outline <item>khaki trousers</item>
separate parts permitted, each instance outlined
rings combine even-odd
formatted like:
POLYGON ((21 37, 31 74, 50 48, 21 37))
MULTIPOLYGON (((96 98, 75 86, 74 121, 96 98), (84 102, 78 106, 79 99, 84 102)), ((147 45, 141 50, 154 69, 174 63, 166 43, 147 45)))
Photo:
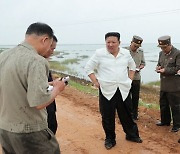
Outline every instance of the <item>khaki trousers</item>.
POLYGON ((60 150, 59 145, 53 133, 48 129, 43 130, 41 131, 29 133, 16 133, 10 132, 0 129, 0 140, 3 154, 60 154, 60 150))

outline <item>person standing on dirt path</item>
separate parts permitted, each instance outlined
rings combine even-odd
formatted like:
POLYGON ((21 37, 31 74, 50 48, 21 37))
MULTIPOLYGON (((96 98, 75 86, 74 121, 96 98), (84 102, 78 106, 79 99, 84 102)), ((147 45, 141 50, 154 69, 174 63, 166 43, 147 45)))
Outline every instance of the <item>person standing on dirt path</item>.
POLYGON ((161 121, 156 124, 158 126, 170 126, 171 120, 171 113, 172 111, 173 126, 171 130, 171 132, 176 132, 180 130, 180 79, 178 75, 177 76, 177 72, 180 68, 180 50, 176 49, 171 43, 171 37, 169 36, 163 36, 159 38, 158 39, 158 47, 160 47, 162 51, 159 54, 158 65, 157 63, 156 72, 161 74, 160 75, 160 109, 161 121))
POLYGON ((102 124, 106 136, 105 141, 105 148, 110 149, 116 145, 115 122, 115 117, 116 109, 124 131, 126 134, 126 140, 133 141, 133 142, 142 143, 142 139, 139 137, 139 133, 137 125, 133 120, 128 106, 131 102, 131 98, 129 94, 129 91, 131 87, 132 80, 134 76, 136 66, 134 61, 131 56, 128 50, 119 47, 120 45, 120 34, 117 32, 110 32, 105 35, 106 48, 98 49, 95 53, 86 64, 85 69, 88 75, 92 82, 99 90, 99 103, 100 111, 102 118, 102 124))
POLYGON ((60 150, 59 145, 53 133, 48 129, 47 116, 46 106, 53 102, 56 96, 62 91, 63 91, 66 85, 63 81, 56 80, 52 83, 54 87, 52 91, 48 90, 49 85, 48 80, 49 65, 47 60, 44 57, 49 54, 50 48, 53 41, 53 36, 54 34, 52 29, 49 25, 42 23, 37 22, 30 25, 27 30, 25 36, 25 40, 21 43, 15 47, 7 51, 3 51, 0 55, 0 144, 1 144, 3 153, 13 153, 20 154, 24 153, 45 154, 60 154, 60 150))
MULTIPOLYGON (((56 110, 56 104, 55 99, 51 104, 46 107, 48 116, 47 119, 48 123, 48 127, 54 134, 55 135, 57 130, 58 124, 57 125, 56 110)), ((48 55, 44 58, 47 58, 48 59, 53 53, 56 47, 58 41, 56 36, 54 34, 53 39, 53 41, 50 48, 49 55, 48 55)), ((49 70, 48 82, 52 82, 53 80, 51 70, 49 70)))
POLYGON ((141 81, 141 77, 140 73, 141 69, 143 69, 145 65, 145 61, 143 49, 141 48, 140 48, 143 41, 143 39, 141 37, 134 35, 131 42, 130 46, 125 48, 129 50, 132 57, 135 62, 136 66, 136 70, 135 73, 131 86, 130 93, 132 100, 132 116, 134 120, 138 120, 138 109, 139 99, 140 87, 141 81))

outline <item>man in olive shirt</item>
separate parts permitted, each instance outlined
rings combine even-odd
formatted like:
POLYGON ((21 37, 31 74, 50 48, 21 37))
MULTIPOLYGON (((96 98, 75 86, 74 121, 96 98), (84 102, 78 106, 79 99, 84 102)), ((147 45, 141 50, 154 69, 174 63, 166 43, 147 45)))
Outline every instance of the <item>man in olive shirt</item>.
POLYGON ((141 79, 140 70, 144 68, 145 64, 145 62, 144 53, 142 48, 140 48, 143 41, 143 39, 141 37, 134 35, 131 42, 130 46, 126 48, 129 50, 132 57, 135 62, 136 66, 136 70, 135 73, 131 86, 130 92, 132 99, 132 116, 134 120, 137 120, 138 118, 138 107, 139 99, 140 87, 141 79))
POLYGON ((44 57, 49 54, 49 50, 53 40, 53 31, 49 25, 42 23, 33 23, 27 29, 24 42, 13 48, 0 54, 0 140, 3 152, 6 153, 13 153, 20 154, 24 153, 45 154, 59 154, 60 152, 59 145, 54 135, 48 128, 47 121, 47 117, 46 106, 52 103, 55 98, 65 87, 65 82, 57 80, 53 82, 53 90, 51 91, 48 90, 48 78, 49 68, 48 61, 44 57))
POLYGON ((160 106, 161 122, 157 123, 157 126, 169 126, 171 122, 171 111, 172 113, 173 126, 171 130, 172 132, 176 132, 180 130, 180 79, 178 75, 177 76, 177 72, 180 68, 180 50, 176 49, 171 43, 171 37, 169 36, 163 36, 158 39, 159 46, 162 50, 159 54, 159 58, 158 63, 156 69, 157 73, 160 73, 160 106))

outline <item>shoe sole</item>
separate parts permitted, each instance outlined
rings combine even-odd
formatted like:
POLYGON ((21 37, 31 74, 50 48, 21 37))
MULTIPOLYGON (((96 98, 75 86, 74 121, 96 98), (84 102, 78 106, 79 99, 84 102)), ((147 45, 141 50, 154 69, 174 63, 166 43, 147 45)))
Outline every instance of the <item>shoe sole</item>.
POLYGON ((110 146, 106 146, 105 144, 105 148, 108 150, 109 150, 115 146, 116 144, 115 143, 110 146))
POLYGON ((135 140, 126 138, 127 141, 129 141, 137 143, 142 143, 144 141, 140 140, 139 141, 135 140))

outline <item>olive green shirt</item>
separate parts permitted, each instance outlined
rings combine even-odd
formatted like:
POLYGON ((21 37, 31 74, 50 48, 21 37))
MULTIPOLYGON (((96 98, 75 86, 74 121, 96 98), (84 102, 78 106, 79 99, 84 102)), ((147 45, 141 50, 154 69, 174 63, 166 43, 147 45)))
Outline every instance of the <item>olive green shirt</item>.
MULTIPOLYGON (((139 48, 135 51, 136 52, 131 51, 130 46, 125 48, 129 50, 132 57, 135 62, 136 66, 136 68, 139 68, 140 65, 144 65, 145 67, 145 61, 143 49, 139 48)), ((133 81, 134 80, 141 80, 141 78, 140 71, 136 71, 134 77, 133 81)))
POLYGON ((0 55, 0 128, 11 132, 22 133, 26 133, 39 131, 47 128, 47 114, 46 109, 38 110, 35 107, 44 103, 47 103, 51 98, 51 93, 47 90, 48 86, 48 74, 49 68, 48 61, 37 53, 34 48, 27 43, 23 42, 14 48, 7 51, 3 51, 0 55))
POLYGON ((174 47, 173 46, 169 54, 165 54, 162 50, 159 54, 159 57, 157 66, 160 66, 165 69, 165 72, 160 74, 161 83, 160 90, 166 92, 180 92, 180 80, 179 76, 176 75, 178 70, 180 70, 180 50, 179 50, 174 47))

